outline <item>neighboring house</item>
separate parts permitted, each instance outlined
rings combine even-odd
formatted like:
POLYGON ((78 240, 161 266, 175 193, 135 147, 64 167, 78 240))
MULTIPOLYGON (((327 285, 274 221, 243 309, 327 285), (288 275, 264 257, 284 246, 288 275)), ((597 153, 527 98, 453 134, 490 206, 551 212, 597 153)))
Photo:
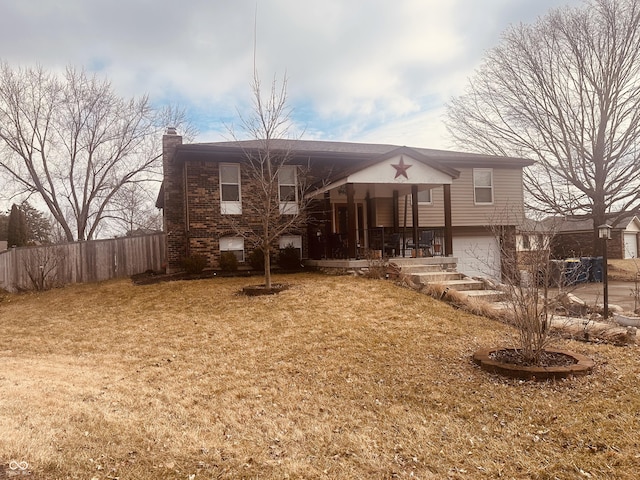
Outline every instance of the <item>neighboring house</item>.
POLYGON ((8 241, 0 241, 0 251, 8 250, 7 249, 8 247, 7 242, 8 241))
MULTIPOLYGON (((567 217, 562 220, 554 219, 557 226, 552 248, 552 255, 556 258, 565 258, 600 255, 600 251, 594 251, 594 243, 593 222, 590 218, 578 217, 567 217)), ((611 239, 607 241, 607 253, 609 259, 616 259, 637 258, 639 253, 640 227, 640 219, 634 215, 629 215, 612 224, 611 239)))
MULTIPOLYGON (((459 271, 472 275, 500 276, 500 239, 496 238, 494 225, 501 225, 500 231, 513 233, 523 217, 522 169, 534 162, 522 159, 388 145, 295 140, 276 140, 273 146, 292 152, 291 166, 281 176, 281 192, 295 190, 309 200, 307 227, 283 236, 275 247, 291 244, 300 249, 303 259, 363 258, 370 250, 390 256, 443 255, 457 257, 459 271), (296 169, 295 164, 308 168, 307 178, 313 180, 312 187, 300 192, 302 170, 296 169)), ((157 205, 163 209, 164 226, 167 236, 168 272, 179 270, 183 257, 197 254, 206 256, 210 266, 217 266, 222 251, 233 251, 241 262, 246 262, 251 249, 230 225, 229 219, 232 215, 235 223, 257 223, 243 203, 243 197, 255 187, 250 178, 246 164, 246 153, 257 148, 257 142, 251 141, 184 144, 173 128, 163 138, 164 179, 157 205)))
POLYGON ((516 239, 516 248, 518 252, 529 252, 549 250, 549 246, 551 233, 547 230, 545 224, 528 218, 525 218, 523 222, 517 226, 516 239))

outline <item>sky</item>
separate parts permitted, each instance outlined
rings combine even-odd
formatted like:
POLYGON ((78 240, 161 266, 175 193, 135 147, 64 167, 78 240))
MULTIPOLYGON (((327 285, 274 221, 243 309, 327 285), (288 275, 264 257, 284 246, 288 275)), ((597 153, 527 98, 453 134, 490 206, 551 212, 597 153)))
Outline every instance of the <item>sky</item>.
POLYGON ((117 93, 126 97, 148 94, 153 103, 180 105, 200 132, 195 142, 230 140, 229 127, 239 125, 239 114, 248 115, 251 108, 250 82, 255 64, 264 87, 287 78, 287 93, 294 135, 306 139, 382 143, 430 148, 453 148, 443 123, 446 102, 462 93, 475 69, 480 65, 484 54, 499 43, 502 32, 511 24, 532 23, 552 8, 581 5, 579 0, 141 0, 0 0, 0 59, 15 67, 41 65, 48 69, 61 72, 69 65, 108 77, 117 93))

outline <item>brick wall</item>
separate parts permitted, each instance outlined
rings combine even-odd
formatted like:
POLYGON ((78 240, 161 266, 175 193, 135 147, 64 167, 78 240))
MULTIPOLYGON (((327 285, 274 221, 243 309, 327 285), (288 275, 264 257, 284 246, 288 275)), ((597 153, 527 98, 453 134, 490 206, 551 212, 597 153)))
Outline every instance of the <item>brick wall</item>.
MULTIPOLYGON (((556 234, 552 241, 552 254, 554 258, 563 259, 561 258, 584 257, 601 256, 602 253, 598 245, 594 249, 594 241, 593 232, 590 231, 586 232, 563 232, 556 234)), ((623 235, 620 229, 611 231, 611 239, 607 241, 607 253, 609 259, 623 259, 623 235)))
POLYGON ((185 226, 185 211, 183 205, 184 190, 183 167, 176 161, 175 154, 176 147, 182 144, 182 137, 176 134, 174 129, 168 129, 163 138, 163 160, 164 180, 163 187, 164 197, 163 220, 166 237, 167 273, 172 273, 181 270, 180 262, 187 254, 187 247, 185 226))
MULTIPOLYGON (((174 156, 175 148, 183 142, 180 136, 167 134, 163 138, 165 176, 164 177, 164 218, 167 237, 167 272, 174 272, 182 269, 181 262, 186 256, 195 255, 205 256, 209 267, 215 267, 219 264, 220 256, 219 238, 225 236, 238 236, 237 230, 246 230, 259 231, 261 221, 260 212, 251 212, 247 205, 246 200, 255 186, 252 182, 247 168, 237 159, 208 159, 204 157, 185 157, 176 162, 174 156), (221 213, 219 181, 219 161, 220 162, 241 163, 241 197, 243 201, 243 215, 225 215, 221 213)), ((301 235, 303 243, 303 253, 308 252, 308 239, 307 230, 304 226, 288 234, 301 235)), ((245 240, 245 262, 256 247, 245 240)), ((277 243, 272 246, 277 249, 277 243)))

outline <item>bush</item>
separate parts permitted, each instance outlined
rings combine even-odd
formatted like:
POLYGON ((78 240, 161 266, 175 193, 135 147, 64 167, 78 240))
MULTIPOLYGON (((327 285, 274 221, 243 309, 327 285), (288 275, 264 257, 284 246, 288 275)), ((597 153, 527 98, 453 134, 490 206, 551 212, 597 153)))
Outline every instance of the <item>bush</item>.
POLYGON ((182 265, 186 272, 190 274, 200 274, 204 269, 207 265, 207 260, 205 256, 199 255, 191 255, 184 258, 182 262, 182 265))
POLYGON ((280 251, 279 256, 278 263, 281 268, 285 270, 296 270, 301 269, 301 264, 299 250, 292 245, 290 244, 280 251))
POLYGON ((222 271, 229 272, 234 272, 238 270, 238 262, 237 258, 234 253, 230 252, 223 252, 220 257, 220 267, 222 271))
POLYGON ((249 261, 250 265, 253 270, 257 270, 264 271, 264 254, 262 249, 258 248, 253 250, 249 256, 249 261))

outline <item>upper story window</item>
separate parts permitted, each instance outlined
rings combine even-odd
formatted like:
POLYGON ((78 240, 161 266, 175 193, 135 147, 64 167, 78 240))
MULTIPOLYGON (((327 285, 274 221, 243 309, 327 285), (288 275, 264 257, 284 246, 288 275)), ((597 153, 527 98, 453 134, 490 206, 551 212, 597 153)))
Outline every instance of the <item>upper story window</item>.
POLYGON ((418 193, 418 204, 432 204, 431 192, 431 188, 426 190, 420 191, 418 193))
POLYGON ((493 204, 493 169, 473 169, 474 199, 475 204, 493 204))
POLYGON ((242 214, 241 193, 240 164, 226 164, 222 163, 219 166, 221 205, 221 214, 242 214))
POLYGON ((278 173, 279 191, 280 213, 283 214, 298 214, 298 199, 297 176, 297 170, 296 166, 290 165, 280 166, 278 173))

